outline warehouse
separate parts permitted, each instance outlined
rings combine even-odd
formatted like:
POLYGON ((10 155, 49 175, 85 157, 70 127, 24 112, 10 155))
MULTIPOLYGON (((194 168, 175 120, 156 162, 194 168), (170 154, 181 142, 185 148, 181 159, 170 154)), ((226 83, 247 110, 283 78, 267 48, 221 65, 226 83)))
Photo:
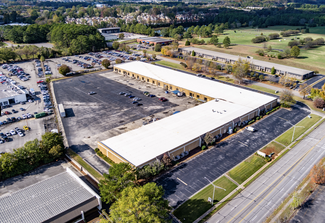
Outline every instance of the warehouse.
POLYGON ((102 153, 109 157, 115 162, 127 162, 136 167, 141 167, 158 159, 161 159, 164 154, 168 155, 172 160, 177 160, 189 154, 190 151, 200 146, 205 134, 209 132, 214 136, 219 137, 226 133, 231 133, 236 126, 251 119, 272 108, 277 105, 277 99, 273 97, 230 85, 207 79, 146 63, 135 61, 114 66, 114 71, 127 76, 167 89, 180 91, 186 96, 195 98, 201 101, 206 101, 208 102, 142 127, 108 139, 97 144, 102 153))
POLYGON ((138 38, 137 40, 138 44, 139 42, 144 43, 156 45, 157 44, 166 45, 170 45, 168 44, 172 43, 172 40, 164 39, 165 38, 153 37, 146 37, 142 38, 138 38))
POLYGON ((109 28, 102 28, 97 30, 102 34, 120 33, 118 32, 120 32, 120 27, 111 27, 109 28))
POLYGON ((19 222, 24 223, 48 222, 55 223, 68 222, 76 218, 83 216, 87 211, 101 209, 102 205, 100 196, 97 194, 68 167, 65 172, 59 174, 14 192, 5 194, 0 197, 0 222, 15 223, 19 222))
POLYGON ((13 104, 17 103, 24 102, 27 100, 26 97, 26 92, 23 90, 13 85, 9 85, 1 84, 0 87, 0 106, 5 105, 13 104))
POLYGON ((192 47, 179 48, 179 51, 185 55, 191 55, 193 51, 197 54, 195 55, 198 56, 226 63, 232 64, 236 62, 239 58, 242 60, 248 60, 250 63, 253 69, 265 72, 271 73, 272 66, 276 69, 276 74, 281 75, 286 75, 302 80, 312 77, 315 73, 313 71, 292 67, 274 63, 257 60, 250 57, 242 57, 234 55, 208 50, 192 47))

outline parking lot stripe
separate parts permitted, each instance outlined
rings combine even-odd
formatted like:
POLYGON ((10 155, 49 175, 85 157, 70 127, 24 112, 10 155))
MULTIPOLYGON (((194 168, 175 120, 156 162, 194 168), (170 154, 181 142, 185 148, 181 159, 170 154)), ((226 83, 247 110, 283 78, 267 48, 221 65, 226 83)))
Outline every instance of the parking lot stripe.
POLYGON ((247 147, 248 147, 248 145, 239 141, 238 140, 239 143, 247 147))
POLYGON ((283 118, 278 116, 278 118, 282 119, 289 122, 289 120, 283 118))
POLYGON ((177 177, 177 179, 183 183, 183 184, 188 185, 186 183, 177 177))

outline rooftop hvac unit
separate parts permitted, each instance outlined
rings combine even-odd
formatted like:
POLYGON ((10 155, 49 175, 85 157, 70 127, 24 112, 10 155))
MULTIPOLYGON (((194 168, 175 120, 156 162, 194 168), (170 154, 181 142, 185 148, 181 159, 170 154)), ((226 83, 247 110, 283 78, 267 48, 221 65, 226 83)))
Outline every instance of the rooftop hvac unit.
POLYGON ((215 102, 218 102, 220 100, 216 99, 215 98, 215 102))

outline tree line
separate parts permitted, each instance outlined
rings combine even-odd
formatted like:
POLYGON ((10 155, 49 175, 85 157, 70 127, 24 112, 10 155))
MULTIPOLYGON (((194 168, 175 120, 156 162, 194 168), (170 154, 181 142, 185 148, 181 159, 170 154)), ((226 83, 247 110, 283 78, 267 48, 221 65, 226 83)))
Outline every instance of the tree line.
POLYGON ((51 162, 59 158, 64 154, 64 150, 63 139, 61 135, 57 133, 53 133, 47 132, 42 136, 42 140, 34 139, 36 140, 26 142, 23 147, 15 149, 12 153, 5 153, 0 156, 0 180, 2 180, 18 175, 28 172, 43 164, 51 162))

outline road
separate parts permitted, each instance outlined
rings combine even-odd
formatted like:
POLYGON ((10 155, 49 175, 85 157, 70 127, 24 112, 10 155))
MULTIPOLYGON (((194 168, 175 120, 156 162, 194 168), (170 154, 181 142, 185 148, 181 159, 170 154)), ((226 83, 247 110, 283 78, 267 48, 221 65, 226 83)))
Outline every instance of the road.
POLYGON ((325 123, 324 123, 306 137, 276 163, 271 167, 249 186, 246 188, 236 197, 210 218, 207 222, 211 223, 222 222, 263 222, 286 197, 290 193, 291 193, 308 174, 313 165, 315 165, 325 154, 325 123))

